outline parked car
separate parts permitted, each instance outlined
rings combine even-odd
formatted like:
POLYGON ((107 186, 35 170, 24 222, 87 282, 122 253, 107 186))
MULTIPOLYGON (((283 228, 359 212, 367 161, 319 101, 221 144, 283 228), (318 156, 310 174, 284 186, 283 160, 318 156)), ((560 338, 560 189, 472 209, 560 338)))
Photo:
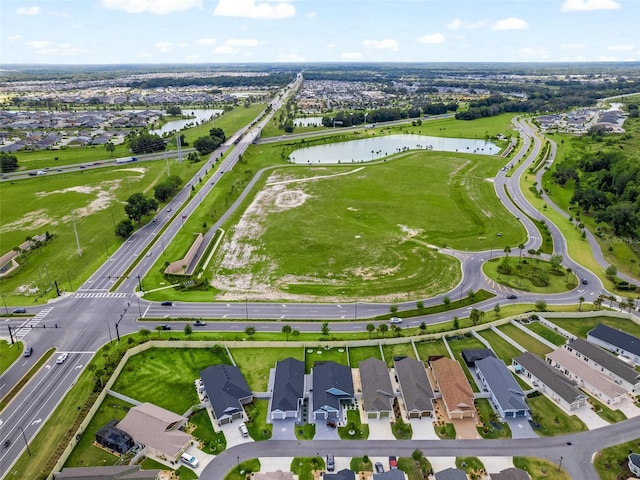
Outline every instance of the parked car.
POLYGON ((31 346, 27 346, 25 349, 23 356, 26 357, 30 357, 32 354, 33 350, 31 346))
POLYGON ((68 358, 68 354, 66 353, 62 353, 57 357, 56 362, 58 364, 62 364, 68 358))
POLYGON ((517 299, 517 296, 514 294, 509 294, 508 296, 507 294, 507 299, 517 299))
POLYGON ((390 456, 389 459, 389 463, 390 469, 398 469, 398 465, 397 458, 394 456, 390 456))
POLYGON ((328 455, 327 456, 327 460, 326 465, 328 473, 329 472, 333 472, 335 469, 335 464, 334 455, 330 454, 328 455))
POLYGON ((393 324, 399 324, 403 322, 404 321, 400 318, 395 316, 390 318, 389 322, 393 324))
POLYGON ((376 473, 382 473, 384 472, 384 468, 381 462, 376 462, 375 465, 375 469, 376 473))
POLYGON ((245 423, 243 422, 241 423, 240 423, 238 427, 241 434, 243 438, 245 438, 249 437, 249 432, 247 427, 245 423))
POLYGON ((181 456, 181 461, 187 465, 193 468, 197 468, 199 464, 199 461, 193 456, 185 452, 181 456))
POLYGON ((15 314, 22 314, 26 313, 26 309, 24 308, 16 308, 18 309, 14 309, 13 312, 15 314))
POLYGON ((337 423, 336 420, 330 418, 326 420, 326 425, 332 428, 336 428, 337 427, 337 423))
POLYGON ((172 301, 164 301, 160 304, 163 306, 172 306, 172 301))
POLYGON ((167 324, 160 324, 162 325, 158 325, 157 328, 159 330, 171 330, 171 326, 167 324))
POLYGON ((207 323, 201 320, 197 320, 194 322, 194 326, 206 326, 207 324, 207 323))

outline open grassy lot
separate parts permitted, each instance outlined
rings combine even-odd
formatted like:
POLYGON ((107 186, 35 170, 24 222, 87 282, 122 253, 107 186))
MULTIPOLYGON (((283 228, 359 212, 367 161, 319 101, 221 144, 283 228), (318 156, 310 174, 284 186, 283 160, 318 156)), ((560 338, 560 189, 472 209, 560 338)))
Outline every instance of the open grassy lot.
POLYGON ((306 372, 309 373, 316 362, 321 362, 332 361, 344 365, 348 365, 346 349, 342 347, 329 347, 329 349, 325 349, 325 347, 318 347, 316 348, 307 348, 305 355, 305 364, 306 372))
POLYGON ((266 422, 268 410, 268 399, 254 399, 251 403, 245 406, 245 411, 249 419, 247 425, 251 438, 257 441, 271 439, 273 425, 266 422))
POLYGON ((628 478, 631 476, 627 466, 629 452, 632 451, 636 453, 640 450, 640 439, 606 448, 596 454, 593 462, 601 480, 617 480, 620 478, 628 478), (626 476, 618 476, 627 472, 626 476))
POLYGON ((95 438, 95 434, 110 421, 115 419, 119 421, 123 419, 128 411, 133 405, 111 396, 107 396, 84 432, 82 437, 72 452, 64 466, 69 467, 108 465, 118 465, 119 457, 93 445, 95 438))
POLYGON ((486 262, 482 266, 482 270, 488 277, 501 284, 509 287, 529 292, 546 294, 566 292, 578 286, 578 279, 573 273, 569 274, 562 267, 558 270, 553 270, 550 263, 542 260, 527 258, 525 254, 522 258, 512 255, 507 261, 505 257, 486 262), (510 273, 501 273, 501 269, 505 271, 510 273))
POLYGON ((550 319, 551 322, 581 338, 586 338, 588 332, 601 323, 620 330, 624 331, 629 334, 640 338, 640 326, 629 319, 603 316, 588 318, 556 318, 550 319))
POLYGON ((325 470, 325 462, 322 457, 304 458, 295 457, 292 461, 291 466, 291 471, 297 475, 299 480, 314 480, 313 472, 316 470, 325 470))
POLYGON ((29 170, 42 169, 47 167, 52 168, 65 165, 72 165, 82 163, 108 160, 131 155, 127 144, 115 145, 115 151, 111 154, 107 151, 104 145, 100 145, 81 147, 72 147, 55 150, 44 150, 19 152, 13 153, 16 155, 21 170, 29 170))
MULTIPOLYGON (((234 468, 225 476, 225 480, 246 480, 247 476, 251 473, 260 471, 260 461, 256 458, 242 462, 235 468, 234 468)), ((182 480, 182 477, 179 478, 182 480)))
POLYGON ((419 356, 422 361, 427 362, 430 356, 443 356, 448 357, 448 353, 445 346, 443 341, 440 339, 436 339, 438 340, 418 342, 415 345, 419 356))
POLYGON ((275 367, 276 362, 291 357, 300 360, 304 360, 304 352, 302 348, 281 348, 270 348, 260 349, 259 353, 254 349, 245 349, 243 348, 230 350, 231 355, 243 373, 252 391, 263 392, 267 391, 267 387, 269 378, 269 370, 275 367))
POLYGON ((416 358, 416 356, 412 346, 410 343, 403 343, 401 344, 387 345, 383 345, 383 349, 384 359, 389 367, 393 367, 394 357, 405 357, 416 358))
POLYGON ((482 337, 489 342, 497 357, 504 361, 509 366, 513 357, 518 356, 521 352, 515 347, 502 338, 496 333, 488 329, 477 332, 482 337))
POLYGON ((497 328, 499 330, 507 335, 528 351, 537 355, 544 359, 545 355, 551 352, 551 348, 540 342, 517 327, 511 324, 505 324, 497 328))
POLYGON ((380 348, 377 346, 371 346, 369 347, 359 347, 349 348, 349 356, 350 366, 353 368, 358 368, 359 363, 369 358, 373 358, 382 359, 380 348))
POLYGON ((243 106, 237 106, 232 110, 224 113, 212 121, 182 131, 186 139, 190 144, 200 137, 209 135, 209 130, 214 127, 221 128, 225 133, 228 138, 241 128, 250 123, 265 107, 266 103, 255 103, 246 108, 243 106))
POLYGON ((557 465, 547 460, 535 457, 513 457, 514 467, 520 468, 528 472, 532 480, 572 480, 570 476, 563 470, 559 469, 557 465))
POLYGON ((223 349, 208 348, 204 349, 163 349, 151 349, 134 356, 129 360, 123 371, 114 384, 113 390, 141 402, 150 402, 181 415, 199 400, 193 382, 199 377, 199 372, 209 366, 224 363, 231 364, 223 349))
POLYGON ((19 358, 23 351, 23 342, 17 342, 13 344, 9 344, 6 340, 0 340, 0 374, 7 370, 16 359, 19 358))
POLYGON ((534 431, 542 436, 548 436, 563 435, 569 433, 574 433, 588 430, 587 426, 575 415, 570 416, 566 413, 552 401, 541 394, 526 400, 531 409, 533 419, 543 427, 534 431))
POLYGON ((464 336, 460 338, 456 337, 452 338, 447 338, 447 341, 455 359, 460 363, 470 384, 472 387, 474 392, 479 392, 479 389, 472 377, 461 355, 461 351, 467 349, 482 349, 487 347, 475 338, 471 336, 464 336))
POLYGON ((531 330, 555 345, 559 346, 563 345, 567 342, 567 338, 551 329, 539 322, 533 322, 523 325, 527 328, 531 330))
MULTIPOLYGON (((48 290, 57 279, 60 289, 75 290, 123 241, 114 235, 114 226, 126 217, 122 204, 131 194, 149 190, 148 197, 153 195, 152 186, 166 178, 166 164, 164 160, 109 168, 91 169, 57 175, 37 177, 0 184, 0 252, 4 254, 25 241, 27 236, 34 236, 48 232, 53 235, 53 239, 25 256, 22 266, 12 274, 0 281, 0 285, 8 304, 34 303, 34 297, 26 298, 20 294, 26 287, 39 288, 41 292, 48 290), (72 216, 74 216, 82 257, 78 255, 72 216)), ((170 173, 186 180, 198 167, 188 162, 171 162, 170 173)), ((56 295, 53 288, 45 298, 56 295)), ((150 216, 143 221, 151 221, 150 216)))

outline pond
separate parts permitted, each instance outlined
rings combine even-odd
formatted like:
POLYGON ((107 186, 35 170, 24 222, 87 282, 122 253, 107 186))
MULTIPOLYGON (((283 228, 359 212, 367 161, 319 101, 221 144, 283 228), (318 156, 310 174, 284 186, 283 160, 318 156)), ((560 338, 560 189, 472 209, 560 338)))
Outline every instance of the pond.
POLYGON ((223 109, 184 109, 183 114, 193 118, 172 120, 164 124, 160 129, 150 130, 150 133, 162 136, 167 133, 180 131, 187 126, 194 126, 206 122, 223 113, 223 109))
POLYGON ((308 117, 304 118, 296 118, 293 120, 293 124, 297 127, 323 126, 322 125, 322 117, 308 117))
POLYGON ((302 148, 294 151, 289 157, 289 162, 299 164, 358 163, 367 162, 396 153, 407 150, 423 149, 439 151, 494 155, 499 153, 501 148, 491 142, 486 140, 438 137, 404 134, 380 136, 370 138, 302 148))

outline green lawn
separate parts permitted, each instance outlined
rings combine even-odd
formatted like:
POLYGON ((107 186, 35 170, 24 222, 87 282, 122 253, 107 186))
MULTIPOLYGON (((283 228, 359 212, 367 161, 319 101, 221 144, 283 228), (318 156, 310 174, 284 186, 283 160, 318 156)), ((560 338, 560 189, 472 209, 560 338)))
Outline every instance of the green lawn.
POLYGON ((325 462, 322 457, 304 458, 295 457, 292 461, 291 466, 291 472, 298 475, 298 480, 314 480, 313 472, 317 470, 325 470, 325 462))
POLYGON ((267 105, 264 103, 253 103, 247 109, 243 106, 237 106, 232 110, 224 113, 220 116, 211 121, 182 131, 187 141, 191 144, 198 138, 204 136, 208 136, 210 130, 214 127, 221 128, 225 133, 227 138, 231 137, 234 133, 251 122, 267 105))
POLYGON ((533 322, 523 325, 527 328, 531 330, 552 343, 557 346, 562 346, 567 342, 567 338, 551 329, 539 322, 533 322))
POLYGON ((498 268, 505 265, 506 257, 483 263, 482 271, 490 278, 501 284, 512 288, 534 293, 548 294, 566 292, 576 287, 578 283, 577 277, 573 273, 567 276, 563 267, 561 273, 553 273, 550 268, 551 263, 541 260, 527 258, 526 255, 521 258, 516 255, 511 255, 507 264, 512 272, 510 275, 502 274, 498 271, 498 268))
POLYGON ((412 427, 410 423, 405 423, 401 417, 397 417, 395 422, 392 422, 391 425, 392 432, 397 440, 410 440, 412 437, 412 427))
MULTIPOLYGON (((247 476, 251 473, 260 471, 260 462, 257 458, 242 462, 237 466, 232 469, 224 478, 227 480, 246 480, 247 476)), ((182 477, 179 478, 182 480, 182 477)))
POLYGON ((627 419, 626 415, 622 411, 618 410, 613 410, 596 399, 587 393, 583 391, 588 398, 589 403, 593 406, 594 410, 599 416, 605 420, 610 423, 616 423, 627 419))
POLYGON ((276 362, 291 357, 298 360, 304 361, 304 350, 301 348, 282 348, 278 347, 261 349, 259 354, 253 349, 240 348, 236 349, 230 349, 231 356, 234 358, 236 364, 242 371, 251 389, 257 392, 263 392, 267 390, 270 369, 275 368, 276 362))
POLYGON ((254 399, 252 403, 244 407, 249 420, 248 420, 247 425, 251 438, 257 441, 271 439, 273 425, 266 422, 268 410, 268 399, 254 399))
POLYGON ((332 361, 344 365, 348 365, 347 353, 345 347, 331 347, 328 349, 319 346, 315 348, 307 348, 305 355, 306 372, 310 373, 311 369, 316 362, 321 362, 332 361))
POLYGON ((435 426, 435 432, 439 438, 444 439, 456 439, 456 433, 455 426, 451 423, 446 423, 443 425, 435 426))
POLYGON ((142 402, 150 402, 179 414, 183 413, 199 401, 193 382, 199 377, 199 372, 209 366, 223 363, 231 364, 223 349, 206 348, 206 349, 160 348, 148 350, 130 358, 122 373, 115 382, 113 390, 142 402))
POLYGON ((476 457, 456 457, 455 463, 457 468, 464 470, 468 475, 473 476, 479 475, 485 472, 484 464, 476 457))
POLYGON ((295 430, 296 438, 299 440, 312 440, 315 435, 315 424, 306 424, 302 425, 296 425, 295 430))
POLYGON ((572 480, 570 476, 563 470, 560 470, 556 464, 544 459, 533 457, 513 457, 514 466, 527 471, 531 477, 531 480, 572 480))
POLYGON ((640 451, 640 438, 623 444, 606 448, 599 452, 594 459, 594 465, 598 473, 601 480, 617 480, 620 478, 630 478, 627 476, 617 476, 623 472, 629 473, 628 469, 625 465, 628 461, 628 456, 630 451, 637 453, 640 451))
POLYGON ((437 339, 437 340, 418 342, 415 343, 416 348, 419 356, 422 361, 427 362, 430 356, 443 356, 448 357, 448 353, 445 346, 443 341, 441 339, 437 339))
POLYGON ((504 361, 507 366, 511 364, 511 359, 521 354, 518 349, 490 329, 486 329, 478 332, 484 339, 488 341, 492 349, 496 354, 497 357, 504 361))
POLYGON ((543 427, 535 430, 540 436, 553 436, 579 432, 588 430, 587 426, 575 415, 568 415, 552 401, 543 395, 538 395, 537 397, 527 398, 527 404, 530 406, 534 420, 543 427))
POLYGON ((456 337, 452 338, 447 338, 447 341, 455 359, 460 363, 471 386, 474 392, 480 392, 479 388, 473 379, 461 355, 461 351, 467 349, 482 349, 487 347, 475 338, 471 336, 464 336, 461 338, 456 337))
POLYGON ((4 373, 13 363, 14 361, 22 355, 23 349, 23 342, 17 342, 13 344, 9 344, 6 340, 0 340, 0 374, 4 373))
POLYGON ((369 435, 369 426, 361 423, 359 412, 354 409, 349 409, 347 412, 347 425, 343 427, 338 427, 338 434, 342 440, 366 440, 369 435), (349 433, 353 431, 353 434, 349 433))
POLYGON ((428 459, 423 456, 417 461, 410 457, 402 457, 398 458, 398 467, 408 475, 409 480, 423 480, 430 474, 434 472, 431 464, 428 459))
POLYGON ((479 398, 474 401, 478 412, 479 420, 483 425, 477 427, 478 432, 482 437, 487 439, 506 438, 511 438, 511 431, 508 423, 500 422, 488 399, 479 398), (497 424, 501 428, 496 428, 497 424))
POLYGON ((370 459, 366 456, 362 457, 355 457, 351 460, 349 469, 356 473, 361 472, 373 472, 373 465, 370 459))
POLYGON ((216 455, 220 453, 226 449, 226 440, 223 432, 215 432, 211 423, 211 420, 206 410, 201 410, 189 417, 189 422, 196 426, 192 433, 193 436, 202 442, 202 449, 207 453, 216 455))
POLYGON ((622 330, 633 336, 640 337, 640 325, 628 319, 604 316, 587 318, 583 317, 579 318, 552 318, 548 320, 553 323, 581 338, 586 338, 588 332, 601 323, 617 329, 622 330))
POLYGON ((368 359, 373 358, 382 359, 380 348, 377 346, 370 346, 366 347, 356 347, 348 349, 349 353, 349 358, 350 364, 352 368, 357 368, 360 362, 368 359))
POLYGON ((390 368, 393 367, 394 357, 403 357, 416 358, 415 353, 411 344, 409 343, 400 343, 402 344, 383 345, 383 350, 384 358, 387 364, 390 368))
POLYGON ((535 354, 544 359, 546 354, 550 353, 552 349, 534 338, 533 337, 517 327, 511 324, 506 324, 497 328, 507 335, 528 351, 535 354))

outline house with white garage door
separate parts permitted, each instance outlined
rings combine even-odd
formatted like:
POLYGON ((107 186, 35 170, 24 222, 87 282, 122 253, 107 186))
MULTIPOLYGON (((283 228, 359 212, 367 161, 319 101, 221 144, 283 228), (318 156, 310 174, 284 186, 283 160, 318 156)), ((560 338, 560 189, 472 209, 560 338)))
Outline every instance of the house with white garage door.
POLYGON ((624 356, 634 362, 635 364, 640 365, 640 338, 634 336, 608 326, 603 324, 600 324, 587 333, 587 341, 595 344, 607 349, 615 354, 624 356))
POLYGON ((355 399, 354 394, 354 389, 351 368, 331 361, 325 362, 317 362, 312 369, 312 397, 313 419, 326 419, 331 418, 340 421, 343 417, 342 413, 343 405, 353 403, 355 399))
POLYGON ((236 419, 242 419, 244 415, 243 405, 250 403, 253 399, 252 392, 240 370, 237 366, 227 365, 220 364, 220 365, 211 366, 200 372, 200 376, 210 401, 213 412, 219 426, 229 423, 236 419))
POLYGON ((403 402, 408 418, 413 418, 432 417, 434 410, 433 401, 435 396, 427 375, 424 365, 421 361, 407 357, 394 360, 395 372, 398 383, 399 383, 403 402))
POLYGON ((490 393, 491 402, 499 415, 504 418, 526 418, 530 417, 530 409, 525 401, 525 395, 515 378, 502 360, 490 356, 475 362, 476 372, 477 376, 481 382, 484 389, 490 393))
POLYGON ((305 384, 305 363, 290 357, 276 363, 270 406, 270 416, 271 420, 276 420, 288 418, 299 418, 304 400, 305 384))
POLYGON ((375 358, 370 358, 358 363, 363 394, 364 410, 367 418, 387 418, 392 417, 393 413, 394 392, 391 382, 388 368, 386 362, 375 358))

